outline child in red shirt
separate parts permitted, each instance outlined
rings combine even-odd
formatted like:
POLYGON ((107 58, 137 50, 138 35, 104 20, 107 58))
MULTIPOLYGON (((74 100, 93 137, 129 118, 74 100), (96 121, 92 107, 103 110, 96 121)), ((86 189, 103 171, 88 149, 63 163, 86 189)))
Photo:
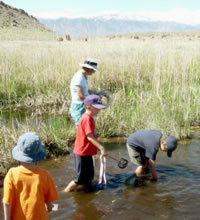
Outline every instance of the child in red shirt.
POLYGON ((51 202, 58 199, 58 194, 57 194, 55 185, 51 177, 47 171, 37 167, 36 163, 46 157, 46 153, 44 151, 44 146, 37 135, 33 132, 29 132, 20 136, 16 147, 12 151, 13 158, 18 161, 20 161, 20 166, 16 167, 10 169, 7 174, 4 181, 4 194, 3 199, 5 220, 12 220, 10 219, 19 220, 47 220, 48 216, 47 212, 51 211, 53 206, 51 202))
POLYGON ((90 184, 94 177, 94 167, 93 160, 92 156, 97 154, 97 150, 99 149, 100 151, 102 156, 106 156, 106 152, 103 146, 96 140, 95 123, 93 117, 97 115, 101 109, 105 109, 107 107, 99 101, 100 96, 96 95, 90 95, 85 98, 84 103, 86 108, 86 112, 82 115, 80 122, 78 126, 74 149, 73 154, 74 152, 75 168, 75 179, 71 181, 68 185, 64 190, 65 192, 69 192, 74 190, 76 189, 78 185, 85 185, 90 184))

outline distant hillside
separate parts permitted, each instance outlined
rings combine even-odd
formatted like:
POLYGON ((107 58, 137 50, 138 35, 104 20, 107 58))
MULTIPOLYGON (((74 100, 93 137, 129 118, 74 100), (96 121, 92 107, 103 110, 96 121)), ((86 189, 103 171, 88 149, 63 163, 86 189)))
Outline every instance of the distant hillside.
POLYGON ((69 34, 74 37, 85 36, 100 36, 114 34, 120 34, 140 32, 169 32, 192 31, 200 31, 200 25, 196 25, 196 26, 179 23, 174 22, 170 22, 145 20, 132 20, 120 19, 114 18, 106 19, 102 17, 96 17, 92 18, 70 18, 48 19, 39 19, 41 23, 45 24, 48 27, 53 30, 57 33, 62 35, 69 34))
POLYGON ((24 10, 15 8, 10 6, 6 4, 2 1, 0 1, 0 28, 8 28, 12 27, 13 28, 28 29, 42 31, 50 31, 49 29, 42 24, 34 17, 25 12, 24 10))

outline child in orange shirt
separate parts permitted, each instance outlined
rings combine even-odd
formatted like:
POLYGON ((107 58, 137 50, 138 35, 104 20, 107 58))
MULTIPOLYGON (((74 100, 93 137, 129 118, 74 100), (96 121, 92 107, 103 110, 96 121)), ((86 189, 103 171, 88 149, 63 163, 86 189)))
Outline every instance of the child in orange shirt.
POLYGON ((41 141, 39 137, 33 132, 28 132, 19 137, 17 145, 12 151, 13 158, 18 161, 20 161, 20 166, 10 169, 7 174, 4 181, 4 194, 3 198, 4 212, 5 220, 12 220, 10 219, 19 220, 45 220, 49 218, 47 212, 51 211, 53 206, 51 202, 57 200, 58 196, 55 185, 52 179, 47 171, 37 167, 36 163, 46 157, 46 153, 44 151, 44 146, 41 141))

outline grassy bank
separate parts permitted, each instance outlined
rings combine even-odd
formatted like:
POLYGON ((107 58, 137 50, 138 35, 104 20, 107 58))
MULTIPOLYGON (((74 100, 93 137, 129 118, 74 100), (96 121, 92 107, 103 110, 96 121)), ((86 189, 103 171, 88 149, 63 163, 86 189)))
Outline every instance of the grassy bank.
POLYGON ((158 37, 150 38, 141 35, 139 39, 130 38, 94 39, 87 42, 75 40, 70 42, 42 41, 0 41, 0 102, 2 127, 5 115, 5 111, 12 112, 12 119, 16 120, 17 112, 26 112, 24 120, 19 122, 17 126, 12 124, 6 125, 6 132, 2 128, 1 140, 1 146, 4 146, 1 155, 9 155, 8 151, 14 146, 19 135, 26 131, 34 130, 40 135, 47 146, 58 146, 54 149, 67 149, 75 135, 75 128, 68 114, 70 102, 69 84, 74 72, 78 70, 80 62, 89 57, 95 58, 98 62, 100 71, 89 79, 90 88, 94 90, 103 89, 112 91, 112 103, 107 110, 101 112, 96 122, 98 135, 102 137, 121 136, 127 136, 135 130, 143 128, 159 129, 165 134, 172 134, 180 138, 191 137, 191 126, 199 121, 200 115, 199 107, 200 103, 200 46, 198 38, 190 39, 180 36, 173 35, 165 38, 158 37), (60 114, 60 119, 54 119, 60 114))
POLYGON ((0 28, 0 39, 1 41, 5 41, 9 40, 14 41, 18 40, 22 41, 26 40, 43 41, 52 40, 56 40, 56 35, 54 32, 45 30, 46 31, 43 31, 35 29, 36 30, 18 28, 12 27, 14 28, 8 28, 4 27, 6 28, 0 28))

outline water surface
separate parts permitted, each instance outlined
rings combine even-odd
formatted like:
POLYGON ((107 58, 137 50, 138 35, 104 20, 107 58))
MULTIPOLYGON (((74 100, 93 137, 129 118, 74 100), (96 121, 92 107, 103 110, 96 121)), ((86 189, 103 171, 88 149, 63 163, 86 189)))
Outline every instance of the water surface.
MULTIPOLYGON (((139 181, 132 177, 132 173, 136 167, 133 164, 129 163, 126 169, 119 169, 116 162, 114 160, 107 158, 107 175, 108 183, 102 191, 98 189, 95 184, 92 192, 80 191, 66 194, 61 192, 73 177, 74 169, 73 157, 72 155, 56 160, 46 161, 40 164, 41 167, 49 170, 57 186, 60 197, 60 199, 54 203, 58 203, 58 211, 52 212, 49 216, 51 220, 72 219, 85 219, 90 220, 107 219, 111 220, 122 219, 130 220, 135 219, 149 219, 200 219, 200 168, 200 139, 197 133, 191 142, 179 144, 177 149, 172 158, 168 158, 164 152, 159 152, 157 156, 157 168, 159 179, 157 182, 151 182, 149 175, 144 181, 139 181)), ((125 143, 115 144, 107 143, 105 146, 111 156, 118 158, 123 157, 128 159, 125 143)), ((98 181, 99 161, 97 157, 96 162, 96 171, 95 180, 98 181)), ((0 212, 0 219, 2 219, 2 206, 0 212)), ((0 194, 2 196, 2 188, 0 194)))

